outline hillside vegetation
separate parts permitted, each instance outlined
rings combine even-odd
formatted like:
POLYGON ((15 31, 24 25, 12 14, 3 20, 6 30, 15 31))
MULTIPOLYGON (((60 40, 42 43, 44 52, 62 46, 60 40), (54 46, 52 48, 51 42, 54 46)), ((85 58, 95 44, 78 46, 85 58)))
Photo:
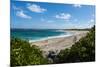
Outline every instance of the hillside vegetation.
POLYGON ((69 49, 67 49, 60 51, 60 52, 57 56, 58 60, 54 62, 57 63, 65 63, 78 62, 82 62, 95 61, 95 25, 86 36, 82 38, 77 42, 69 49))

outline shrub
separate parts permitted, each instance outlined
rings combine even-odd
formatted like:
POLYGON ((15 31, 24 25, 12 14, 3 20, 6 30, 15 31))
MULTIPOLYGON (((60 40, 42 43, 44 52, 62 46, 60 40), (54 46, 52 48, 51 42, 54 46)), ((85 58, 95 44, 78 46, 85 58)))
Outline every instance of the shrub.
POLYGON ((95 61, 95 25, 86 36, 82 38, 77 42, 69 49, 67 49, 60 51, 60 53, 56 56, 59 58, 59 62, 57 63, 64 63, 77 62, 82 62, 95 61))
POLYGON ((26 41, 21 40, 17 38, 12 38, 11 41, 11 61, 10 59, 11 63, 11 66, 18 66, 31 65, 45 64, 49 63, 48 62, 47 59, 46 59, 42 56, 42 52, 38 47, 33 45, 34 46, 30 46, 30 44, 26 41))

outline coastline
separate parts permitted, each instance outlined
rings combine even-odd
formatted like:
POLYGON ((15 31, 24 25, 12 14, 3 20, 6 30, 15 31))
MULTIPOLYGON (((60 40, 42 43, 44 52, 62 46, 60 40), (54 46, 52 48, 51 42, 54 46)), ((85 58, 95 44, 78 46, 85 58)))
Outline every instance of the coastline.
MULTIPOLYGON (((59 51, 65 49, 66 48, 70 48, 75 42, 79 41, 79 39, 85 36, 87 36, 85 35, 89 32, 87 31, 68 31, 75 34, 67 36, 66 35, 62 37, 60 37, 50 38, 38 41, 32 42, 30 42, 31 45, 35 45, 39 47, 45 54, 48 54, 49 51, 56 51, 56 53, 59 53, 59 51)), ((63 30, 66 32, 69 32, 65 30, 63 30)))
POLYGON ((43 38, 36 40, 29 40, 29 43, 38 42, 51 39, 59 38, 72 36, 74 34, 60 34, 62 35, 52 36, 43 38))

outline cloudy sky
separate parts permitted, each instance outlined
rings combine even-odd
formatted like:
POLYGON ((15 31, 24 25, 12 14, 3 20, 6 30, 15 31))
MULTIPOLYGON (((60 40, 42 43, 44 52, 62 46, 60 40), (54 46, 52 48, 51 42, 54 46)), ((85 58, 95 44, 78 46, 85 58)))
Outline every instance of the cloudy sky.
POLYGON ((95 23, 95 6, 91 5, 87 5, 73 4, 63 4, 51 3, 35 2, 15 1, 11 1, 11 28, 26 28, 31 29, 29 28, 34 29, 63 29, 78 28, 88 28, 92 27, 95 23))

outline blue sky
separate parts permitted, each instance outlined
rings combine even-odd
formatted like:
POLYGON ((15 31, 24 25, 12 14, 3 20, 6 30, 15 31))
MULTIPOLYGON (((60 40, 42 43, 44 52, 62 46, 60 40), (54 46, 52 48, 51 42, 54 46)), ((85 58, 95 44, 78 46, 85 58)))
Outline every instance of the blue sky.
POLYGON ((95 23, 95 6, 91 5, 87 5, 73 4, 65 4, 49 3, 37 2, 33 2, 17 1, 11 1, 11 28, 21 28, 36 29, 63 29, 78 28, 88 28, 92 27, 95 23))

